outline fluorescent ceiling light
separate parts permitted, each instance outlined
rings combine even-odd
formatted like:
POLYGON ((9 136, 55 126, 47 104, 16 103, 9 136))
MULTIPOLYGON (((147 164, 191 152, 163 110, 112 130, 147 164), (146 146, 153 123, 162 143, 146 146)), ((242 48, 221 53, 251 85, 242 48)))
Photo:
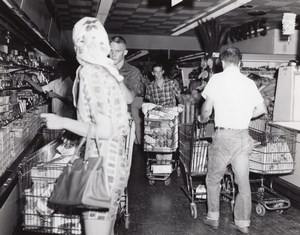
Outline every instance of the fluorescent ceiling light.
POLYGON ((178 58, 177 60, 181 62, 195 59, 204 57, 205 52, 198 52, 200 53, 196 53, 189 55, 183 56, 178 58))
POLYGON ((216 18, 233 10, 253 0, 223 0, 225 1, 220 1, 217 5, 211 8, 209 8, 207 12, 203 13, 181 25, 172 30, 173 31, 172 36, 177 36, 182 34, 198 26, 198 20, 204 21, 209 20, 213 18, 216 18))
POLYGON ((11 2, 7 0, 3 0, 3 1, 9 8, 13 9, 12 3, 11 2))
POLYGON ((100 20, 103 25, 104 25, 106 19, 109 13, 109 11, 111 7, 113 0, 101 0, 100 3, 99 9, 97 14, 97 18, 100 20))
POLYGON ((128 62, 135 60, 138 58, 139 58, 148 54, 150 52, 147 50, 141 50, 127 57, 126 60, 128 62))

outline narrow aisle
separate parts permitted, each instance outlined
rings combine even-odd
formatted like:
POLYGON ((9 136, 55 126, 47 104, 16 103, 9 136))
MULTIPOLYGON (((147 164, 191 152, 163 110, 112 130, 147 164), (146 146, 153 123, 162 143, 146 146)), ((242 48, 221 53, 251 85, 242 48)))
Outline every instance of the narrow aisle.
MULTIPOLYGON (((206 210, 206 203, 201 203, 197 204, 198 212, 198 217, 194 220, 191 215, 189 209, 189 203, 183 192, 180 188, 182 184, 182 177, 177 177, 177 173, 173 171, 171 184, 167 186, 162 182, 157 181, 153 186, 149 185, 145 172, 145 162, 142 151, 135 145, 132 165, 128 188, 129 194, 130 227, 127 231, 122 222, 118 227, 118 235, 199 235, 236 235, 240 234, 229 224, 233 221, 229 202, 221 202, 221 216, 219 229, 215 231, 203 224, 202 220, 206 210)), ((280 214, 267 211, 266 215, 262 217, 257 215, 253 206, 252 215, 252 223, 250 229, 250 234, 255 235, 300 235, 300 210, 292 207, 280 214)))

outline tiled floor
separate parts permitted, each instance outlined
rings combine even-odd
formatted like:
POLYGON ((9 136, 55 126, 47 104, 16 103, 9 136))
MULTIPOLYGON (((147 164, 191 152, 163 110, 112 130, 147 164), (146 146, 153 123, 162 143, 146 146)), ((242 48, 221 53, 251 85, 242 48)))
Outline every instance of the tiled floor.
MULTIPOLYGON (((131 215, 130 217, 131 221, 128 231, 124 228, 124 224, 120 224, 118 228, 118 235, 201 235, 231 235, 240 234, 230 224, 232 221, 232 216, 230 206, 228 202, 221 202, 221 211, 220 226, 217 231, 210 229, 202 223, 203 215, 206 211, 206 207, 205 203, 201 203, 197 204, 198 212, 198 219, 193 219, 189 210, 189 203, 183 192, 180 188, 182 184, 182 178, 177 176, 176 171, 172 175, 171 185, 167 186, 162 182, 157 181, 152 187, 148 182, 145 172, 145 166, 142 151, 135 146, 131 174, 129 185, 129 208, 131 215)), ((252 214, 250 231, 252 235, 300 235, 300 210, 293 207, 291 207, 281 214, 269 211, 263 216, 258 216, 255 212, 255 208, 253 208, 252 214)))
MULTIPOLYGON (((232 216, 229 202, 221 202, 221 211, 220 226, 218 230, 212 230, 201 222, 206 211, 206 207, 205 203, 197 204, 198 219, 193 219, 189 210, 189 202, 181 189, 182 182, 182 177, 178 177, 175 171, 171 177, 171 183, 168 187, 162 182, 157 182, 151 186, 146 178, 144 154, 140 149, 135 146, 130 179, 129 182, 129 206, 131 223, 129 229, 124 229, 124 222, 118 225, 116 230, 118 235, 238 235, 239 233, 230 225, 232 221, 232 216)), ((256 214, 253 206, 250 231, 252 235, 300 235, 300 210, 292 206, 281 214, 268 211, 263 217, 256 214)), ((35 235, 38 233, 29 233, 17 229, 13 235, 35 235)))

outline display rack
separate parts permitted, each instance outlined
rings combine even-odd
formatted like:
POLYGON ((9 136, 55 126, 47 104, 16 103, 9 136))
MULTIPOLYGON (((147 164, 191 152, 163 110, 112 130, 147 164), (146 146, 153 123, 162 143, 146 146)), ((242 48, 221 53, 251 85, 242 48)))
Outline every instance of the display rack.
POLYGON ((52 72, 45 68, 41 68, 17 64, 10 61, 0 61, 0 79, 1 77, 0 88, 1 95, 0 132, 0 208, 2 207, 16 185, 18 177, 17 172, 19 165, 23 158, 40 144, 37 134, 42 125, 42 122, 39 116, 40 113, 48 111, 48 102, 45 98, 40 96, 35 99, 31 99, 29 103, 23 108, 18 98, 17 93, 23 91, 28 91, 29 87, 25 84, 21 85, 16 81, 12 81, 15 77, 13 76, 9 77, 11 83, 5 85, 5 77, 14 73, 39 72, 50 74, 52 72))

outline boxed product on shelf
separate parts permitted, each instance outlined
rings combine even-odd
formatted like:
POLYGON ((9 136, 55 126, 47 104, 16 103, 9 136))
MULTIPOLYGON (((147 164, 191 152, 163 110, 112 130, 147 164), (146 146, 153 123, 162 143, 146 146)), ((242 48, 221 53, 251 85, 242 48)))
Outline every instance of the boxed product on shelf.
POLYGON ((7 104, 3 104, 5 105, 0 105, 0 113, 7 112, 9 111, 9 107, 11 107, 7 104))
POLYGON ((2 105, 9 104, 10 98, 10 96, 0 96, 0 105, 2 105))

